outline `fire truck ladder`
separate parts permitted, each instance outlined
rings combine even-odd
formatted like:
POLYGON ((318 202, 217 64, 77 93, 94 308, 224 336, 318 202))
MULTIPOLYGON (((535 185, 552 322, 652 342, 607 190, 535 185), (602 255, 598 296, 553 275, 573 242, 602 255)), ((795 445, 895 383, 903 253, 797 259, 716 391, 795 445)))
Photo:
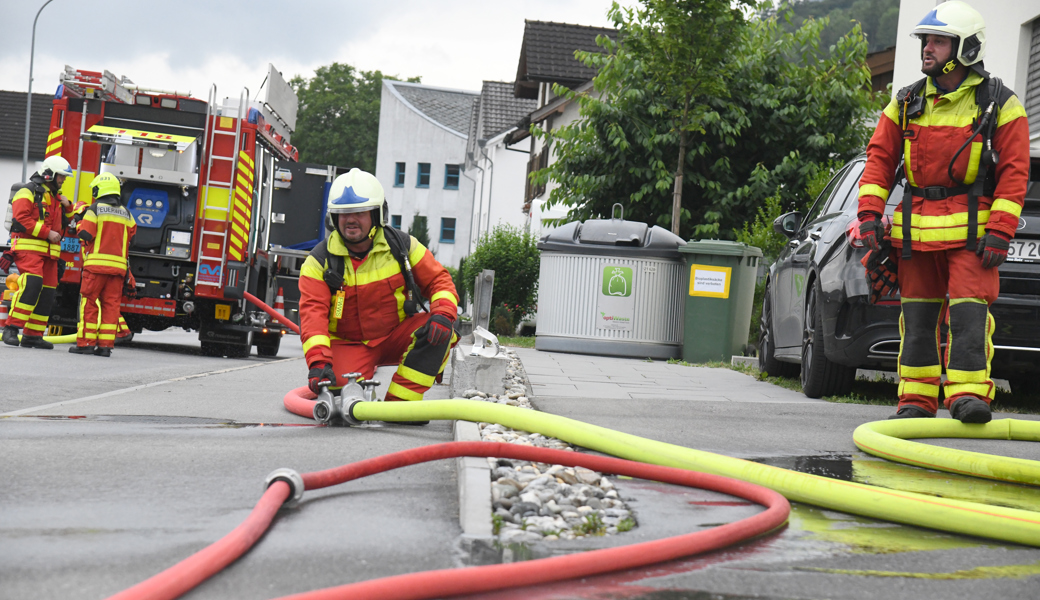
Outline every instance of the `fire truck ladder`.
POLYGON ((242 122, 246 115, 249 88, 244 88, 240 96, 235 132, 218 130, 215 108, 217 92, 215 83, 210 89, 207 113, 207 124, 213 119, 208 140, 206 144, 209 154, 206 169, 205 191, 203 201, 203 230, 199 238, 199 260, 200 270, 204 264, 210 271, 218 274, 216 281, 197 278, 196 285, 204 285, 220 287, 223 283, 230 224, 230 215, 233 197, 233 189, 238 161, 242 122), (231 163, 229 181, 214 180, 212 174, 214 161, 227 161, 231 163), (234 140, 230 155, 218 155, 214 141, 216 135, 233 136, 234 140), (215 187, 228 189, 228 195, 223 204, 218 201, 210 204, 210 188, 215 187), (210 218, 211 212, 223 213, 223 220, 210 218), (219 252, 210 246, 219 238, 219 252))

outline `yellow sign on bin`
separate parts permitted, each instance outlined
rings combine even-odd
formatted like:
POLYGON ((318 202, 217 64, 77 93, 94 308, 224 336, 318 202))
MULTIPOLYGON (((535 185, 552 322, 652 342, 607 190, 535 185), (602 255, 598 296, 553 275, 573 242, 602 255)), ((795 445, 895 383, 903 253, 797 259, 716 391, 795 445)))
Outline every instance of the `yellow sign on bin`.
POLYGON ((732 267, 723 267, 707 265, 691 264, 689 296, 720 298, 729 298, 732 267))

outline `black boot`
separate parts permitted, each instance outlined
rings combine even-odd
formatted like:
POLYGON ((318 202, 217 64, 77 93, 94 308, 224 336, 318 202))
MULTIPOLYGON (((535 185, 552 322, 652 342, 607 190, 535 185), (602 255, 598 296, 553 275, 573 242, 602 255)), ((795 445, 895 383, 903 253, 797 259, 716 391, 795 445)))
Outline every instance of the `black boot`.
POLYGON ((888 419, 921 418, 934 418, 935 416, 924 409, 917 406, 908 404, 903 406, 898 409, 896 414, 890 416, 888 419))
POLYGON ((94 346, 87 345, 89 346, 73 346, 69 348, 69 352, 75 354, 92 354, 94 351, 94 346))
POLYGON ((94 348, 93 353, 95 356, 108 357, 112 356, 112 348, 102 347, 98 347, 94 348))
POLYGON ((954 401, 950 408, 950 412, 953 418, 968 424, 983 424, 991 421, 992 415, 990 406, 984 401, 976 397, 970 396, 961 396, 954 401))
POLYGON ((42 336, 31 336, 23 334, 20 345, 23 347, 43 349, 53 349, 53 344, 44 340, 42 336))
POLYGON ((8 325, 3 328, 2 339, 3 343, 13 346, 19 346, 19 339, 18 334, 19 330, 18 327, 8 325))

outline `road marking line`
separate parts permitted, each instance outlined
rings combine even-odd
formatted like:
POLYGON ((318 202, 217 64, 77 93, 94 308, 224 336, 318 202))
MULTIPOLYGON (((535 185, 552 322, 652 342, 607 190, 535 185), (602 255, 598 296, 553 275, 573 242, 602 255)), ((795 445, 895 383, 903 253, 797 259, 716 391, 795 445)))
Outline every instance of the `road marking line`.
POLYGON ((80 403, 92 400, 100 399, 176 382, 254 368, 267 365, 302 359, 302 356, 277 360, 203 373, 199 373, 131 387, 111 391, 100 394, 33 407, 5 413, 0 413, 0 418, 19 416, 37 411, 47 410, 52 408, 80 403))

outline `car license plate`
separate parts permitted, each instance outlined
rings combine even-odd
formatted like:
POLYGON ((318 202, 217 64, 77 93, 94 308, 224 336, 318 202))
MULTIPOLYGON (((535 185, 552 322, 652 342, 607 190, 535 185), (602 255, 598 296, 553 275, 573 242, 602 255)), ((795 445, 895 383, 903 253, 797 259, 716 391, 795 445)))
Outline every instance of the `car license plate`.
POLYGON ((1010 262, 1040 262, 1040 241, 1036 240, 1011 240, 1007 260, 1010 262))

